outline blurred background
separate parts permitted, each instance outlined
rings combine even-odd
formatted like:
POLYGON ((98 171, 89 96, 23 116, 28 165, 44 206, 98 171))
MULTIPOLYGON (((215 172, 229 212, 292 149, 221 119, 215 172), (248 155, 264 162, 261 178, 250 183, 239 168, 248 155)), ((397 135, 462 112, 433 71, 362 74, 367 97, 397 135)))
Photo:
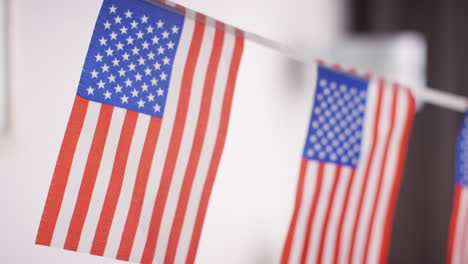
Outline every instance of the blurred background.
MULTIPOLYGON (((1 0, 0 23, 0 139, 0 213, 0 263, 116 263, 116 261, 61 250, 35 246, 34 240, 57 156, 70 111, 101 0, 62 1, 1 0)), ((238 78, 229 132, 215 187, 213 192, 197 259, 197 263, 277 263, 291 216, 300 160, 309 117, 314 84, 311 65, 304 65, 254 43, 247 43, 238 78)), ((287 44, 304 51, 304 56, 315 56, 338 61, 386 75, 415 87, 425 84, 452 93, 468 96, 466 67, 468 40, 465 28, 468 21, 466 2, 451 0, 392 0, 291 0, 287 1, 273 0, 175 0, 180 4, 246 30, 287 44)), ((396 212, 389 263, 445 263, 447 235, 452 199, 454 167, 454 146, 462 114, 419 102, 420 106, 416 116, 396 212)))

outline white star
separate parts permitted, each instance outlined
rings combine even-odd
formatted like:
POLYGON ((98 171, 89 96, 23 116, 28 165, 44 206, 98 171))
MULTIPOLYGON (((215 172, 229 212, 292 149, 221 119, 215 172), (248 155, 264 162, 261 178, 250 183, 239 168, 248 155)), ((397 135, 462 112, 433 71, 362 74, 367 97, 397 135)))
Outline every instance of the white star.
POLYGON ((129 60, 129 56, 131 56, 129 54, 125 52, 122 56, 123 60, 125 61, 129 60))
POLYGON ((168 44, 167 42, 168 49, 173 49, 175 45, 171 40, 168 44))
POLYGON ((164 21, 163 23, 160 19, 157 23, 157 26, 158 28, 162 28, 164 24, 164 21))
POLYGON ((143 49, 148 49, 150 44, 149 43, 145 41, 142 45, 143 49))
POLYGON ((113 54, 114 50, 113 50, 109 47, 106 51, 107 56, 113 56, 113 54))
POLYGON ((144 65, 145 63, 145 59, 142 57, 141 57, 138 59, 139 65, 144 65))
POLYGON ((147 97, 149 102, 153 102, 155 97, 154 96, 151 92, 147 97))
POLYGON ((122 67, 118 72, 121 77, 124 76, 125 76, 126 72, 122 67))
POLYGON ((136 46, 133 50, 132 48, 133 55, 139 55, 139 51, 140 51, 136 46))
POLYGON ((160 79, 163 80, 167 80, 167 76, 164 72, 160 74, 160 79))
POLYGON ((169 33, 166 31, 165 31, 162 33, 163 39, 167 39, 169 37, 169 33))
POLYGON ((109 35, 111 39, 112 40, 116 40, 118 35, 114 32, 113 32, 109 35))
POLYGON ((133 44, 134 43, 134 39, 130 36, 126 39, 128 45, 133 44))
POLYGON ((123 88, 121 85, 118 85, 114 88, 116 93, 121 93, 121 92, 123 88))
POLYGON ((163 96, 164 94, 164 92, 160 87, 157 91, 157 95, 159 96, 163 96))
POLYGON ((122 101, 122 105, 124 103, 128 103, 128 99, 130 98, 125 95, 124 95, 120 98, 122 101))
POLYGON ((131 71, 135 71, 136 69, 136 65, 133 63, 129 64, 131 65, 127 65, 129 66, 129 70, 131 71))
POLYGON ((166 56, 163 60, 163 63, 164 65, 168 65, 170 63, 170 59, 167 57, 166 56))
POLYGON ((109 22, 110 21, 106 21, 104 24, 105 29, 110 29, 111 25, 109 22))
POLYGON ((99 71, 98 73, 95 69, 91 72, 92 78, 97 78, 99 73, 99 71))
POLYGON ((104 57, 99 54, 98 54, 94 57, 96 58, 96 62, 102 62, 102 58, 104 57))
POLYGON ((157 103, 153 108, 155 112, 160 112, 160 107, 157 103))
POLYGON ((138 104, 138 108, 140 108, 144 107, 145 102, 141 99, 137 102, 138 104))
POLYGON ((133 14, 129 9, 125 14, 126 18, 132 18, 132 14, 133 14))
POLYGON ((109 6, 110 12, 111 13, 116 13, 117 7, 116 8, 113 4, 110 8, 109 6))
POLYGON ((105 94, 104 92, 105 99, 111 99, 111 95, 113 94, 108 91, 107 90, 105 94))
POLYGON ((149 60, 154 60, 156 54, 155 54, 151 51, 152 52, 148 53, 148 56, 149 60))
POLYGON ((109 79, 109 83, 111 83, 115 82, 115 78, 117 78, 113 75, 111 75, 107 78, 109 79))
POLYGON ((130 87, 132 84, 132 82, 128 77, 126 81, 125 80, 126 87, 130 87))
POLYGON ((143 39, 144 33, 141 31, 140 31, 135 35, 137 35, 137 39, 143 39))
POLYGON ((172 28, 172 33, 177 34, 179 32, 179 28, 178 27, 174 25, 172 28))
POLYGON ((159 42, 159 38, 156 36, 155 36, 152 38, 153 44, 158 44, 159 42))
POLYGON ((106 83, 104 83, 101 79, 100 82, 97 84, 99 89, 100 89, 104 88, 106 83))
POLYGON ((124 44, 123 45, 120 41, 117 45, 116 43, 117 50, 123 50, 124 44))
POLYGON ((115 24, 121 24, 122 18, 120 16, 116 16, 118 17, 114 18, 115 22, 115 24))
POLYGON ((141 86, 142 91, 147 91, 149 86, 145 83, 141 86))
POLYGON ((158 84, 158 80, 155 78, 154 77, 151 81, 152 85, 155 86, 158 84))
POLYGON ((152 34, 154 30, 154 26, 153 28, 151 25, 147 27, 147 33, 150 34, 151 33, 152 34))
POLYGON ((142 17, 141 18, 142 23, 147 23, 149 18, 145 15, 142 17))
POLYGON ((102 72, 108 72, 109 68, 110 67, 106 64, 105 64, 100 68, 102 68, 102 72))
POLYGON ((144 70, 146 75, 151 75, 152 70, 148 67, 144 70))
POLYGON ((165 50, 161 45, 157 50, 158 52, 158 54, 163 54, 165 50))
POLYGON ((131 23, 131 25, 132 29, 136 29, 138 26, 138 22, 134 21, 131 23))
POLYGON ((133 97, 138 97, 139 92, 135 89, 134 88, 132 92, 131 90, 132 96, 133 97))
POLYGON ((155 70, 160 70, 161 66, 162 65, 158 62, 157 61, 154 65, 155 70))
POLYGON ((101 46, 107 45, 107 41, 103 36, 99 41, 101 46))
POLYGON ((116 58, 112 61, 113 65, 114 66, 119 66, 120 61, 116 58))
POLYGON ((87 89, 88 95, 89 95, 93 94, 94 96, 94 90, 96 90, 91 87, 90 87, 88 88, 87 89))
POLYGON ((127 34, 128 29, 124 26, 121 28, 120 27, 121 34, 127 34))
POLYGON ((137 81, 141 81, 142 79, 142 75, 138 73, 135 75, 135 80, 137 81))

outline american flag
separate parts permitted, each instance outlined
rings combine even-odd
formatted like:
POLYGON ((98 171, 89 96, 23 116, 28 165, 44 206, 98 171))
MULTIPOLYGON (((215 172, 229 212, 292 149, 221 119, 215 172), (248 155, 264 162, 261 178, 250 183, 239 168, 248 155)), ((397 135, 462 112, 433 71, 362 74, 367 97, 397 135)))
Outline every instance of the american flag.
POLYGON ((400 182, 406 146, 414 113, 414 100, 409 91, 394 84, 389 84, 380 78, 370 80, 320 65, 317 71, 317 83, 314 97, 311 120, 302 159, 293 215, 282 254, 281 263, 385 263, 389 247, 393 212, 400 182))
POLYGON ((194 263, 208 203, 225 142, 235 83, 244 43, 243 32, 169 2, 150 3, 140 0, 105 0, 97 20, 72 111, 62 144, 37 236, 36 243, 128 261, 146 263, 194 263))
POLYGON ((456 181, 454 198, 451 221, 449 233, 449 239, 447 257, 447 263, 454 264, 463 264, 468 263, 468 114, 466 114, 458 139, 457 148, 456 177, 456 181))

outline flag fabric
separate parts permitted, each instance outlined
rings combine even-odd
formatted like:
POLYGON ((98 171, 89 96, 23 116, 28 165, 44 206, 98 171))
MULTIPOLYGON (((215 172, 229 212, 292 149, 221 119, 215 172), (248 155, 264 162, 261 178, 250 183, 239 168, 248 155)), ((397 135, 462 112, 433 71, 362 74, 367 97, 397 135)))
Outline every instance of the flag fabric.
POLYGON ((393 213, 401 179, 406 147, 414 114, 414 100, 409 91, 396 84, 390 84, 381 79, 373 79, 363 78, 340 71, 338 67, 330 68, 319 64, 317 71, 316 86, 310 123, 302 159, 294 209, 292 218, 282 254, 281 263, 385 263, 389 248, 393 213))
POLYGON ((454 199, 450 227, 449 234, 447 258, 447 263, 454 264, 464 264, 468 263, 468 112, 465 116, 464 120, 458 139, 457 146, 456 175, 456 179, 454 199))
POLYGON ((167 1, 150 3, 142 0, 105 0, 98 17, 69 121, 58 158, 36 239, 37 244, 140 263, 194 263, 210 196, 225 142, 234 89, 244 41, 242 32, 222 23, 167 1))

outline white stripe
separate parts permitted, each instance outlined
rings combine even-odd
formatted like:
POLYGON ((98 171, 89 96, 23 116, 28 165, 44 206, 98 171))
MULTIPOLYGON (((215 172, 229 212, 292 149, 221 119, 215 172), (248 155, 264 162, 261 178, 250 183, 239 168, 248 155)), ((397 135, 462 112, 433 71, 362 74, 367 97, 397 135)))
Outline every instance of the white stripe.
POLYGON ((135 184, 139 163, 142 153, 144 144, 148 130, 149 124, 152 117, 143 114, 139 114, 135 125, 135 129, 130 146, 128 158, 123 179, 120 193, 108 237, 106 247, 104 252, 104 256, 112 258, 116 258, 127 217, 132 199, 133 191, 135 184))
POLYGON ((89 101, 88 107, 84 121, 83 127, 79 138, 70 171, 69 177, 60 211, 58 217, 51 245, 55 247, 63 247, 67 236, 70 223, 76 203, 88 156, 94 135, 99 115, 101 104, 89 101))
MULTIPOLYGON (((308 252, 306 263, 317 263, 317 257, 320 244, 320 239, 325 221, 326 213, 330 200, 332 189, 333 184, 335 179, 335 174, 337 167, 335 164, 326 164, 324 167, 322 186, 315 213, 314 218, 312 224, 313 225, 311 230, 309 246, 307 250, 308 252)), ((318 174, 315 175, 318 177, 318 174)))
POLYGON ((344 204, 346 203, 345 198, 346 190, 349 184, 352 183, 348 180, 351 176, 353 168, 347 167, 342 167, 339 177, 338 185, 333 200, 333 205, 329 220, 327 235, 325 238, 325 242, 322 263, 332 263, 335 252, 335 247, 337 236, 338 227, 339 227, 341 213, 344 208, 344 204))
POLYGON ((452 255, 453 264, 464 264, 463 259, 463 254, 466 249, 462 244, 463 240, 463 229, 465 224, 468 219, 465 218, 468 212, 468 193, 465 187, 462 191, 460 196, 459 213, 457 217, 457 225, 455 229, 454 235, 455 235, 452 255))
MULTIPOLYGON (((375 217, 373 229, 371 231, 371 238, 369 246, 369 254, 367 259, 367 263, 376 263, 379 261, 385 224, 386 215, 389 208, 390 202, 391 191, 397 175, 398 160, 400 157, 400 147, 403 139, 405 126, 407 118, 407 114, 409 106, 409 93, 406 91, 398 90, 398 94, 393 134, 389 147, 387 159, 385 162, 385 169, 380 198, 375 217)), ((394 88, 389 87, 386 89, 393 90, 394 88)))
POLYGON ((306 231, 307 227, 308 217, 309 216, 313 198, 315 194, 317 185, 317 180, 318 162, 307 162, 307 169, 305 175, 304 185, 303 192, 303 196, 298 216, 295 230, 291 248, 290 257, 288 263, 300 263, 302 251, 304 246, 305 236, 306 231))
MULTIPOLYGON (((181 187, 185 177, 185 173, 191 152, 198 120, 201 106, 201 102, 210 56, 212 50, 215 30, 213 26, 205 27, 201 48, 195 70, 186 120, 180 148, 167 200, 160 228, 154 261, 157 263, 163 263, 170 233, 180 195, 181 187)), ((214 21, 210 20, 206 24, 212 25, 214 21)))
POLYGON ((379 121, 379 138, 376 139, 376 146, 373 160, 370 168, 370 172, 361 210, 361 217, 358 221, 356 240, 353 263, 362 263, 362 259, 370 222, 370 218, 373 204, 375 200, 378 182, 383 161, 383 157, 385 152, 385 146, 389 132, 391 113, 392 89, 386 86, 383 90, 382 105, 381 113, 379 121))
POLYGON ((80 252, 89 253, 91 248, 92 244, 104 201, 113 167, 117 148, 125 116, 126 110, 121 108, 115 107, 112 115, 109 129, 103 152, 102 158, 97 176, 88 211, 85 220, 79 244, 78 251, 80 252))
POLYGON ((349 196, 348 207, 346 213, 341 236, 341 239, 339 263, 347 263, 350 250, 354 220, 357 216, 358 200, 360 196, 366 168, 366 164, 370 157, 370 153, 372 145, 372 140, 374 132, 374 124, 378 100, 378 93, 379 89, 377 80, 373 79, 369 84, 366 102, 366 108, 361 149, 359 163, 356 169, 352 185, 349 196))
POLYGON ((164 116, 162 122, 161 129, 154 156, 151 168, 146 190, 140 219, 144 219, 144 221, 140 221, 137 230, 132 251, 129 259, 134 262, 140 262, 145 245, 155 200, 168 150, 168 147, 172 133, 173 126, 177 108, 181 84, 189 49, 191 44, 195 24, 193 20, 189 19, 185 19, 181 37, 174 62, 172 75, 171 77, 164 116))
POLYGON ((199 164, 195 176, 189 201, 187 207, 185 218, 181 233, 175 260, 175 263, 184 263, 186 259, 196 218, 200 200, 208 170, 211 160, 218 132, 219 124, 226 85, 235 41, 234 35, 228 31, 225 35, 224 42, 213 92, 209 118, 203 146, 200 155, 199 164))

